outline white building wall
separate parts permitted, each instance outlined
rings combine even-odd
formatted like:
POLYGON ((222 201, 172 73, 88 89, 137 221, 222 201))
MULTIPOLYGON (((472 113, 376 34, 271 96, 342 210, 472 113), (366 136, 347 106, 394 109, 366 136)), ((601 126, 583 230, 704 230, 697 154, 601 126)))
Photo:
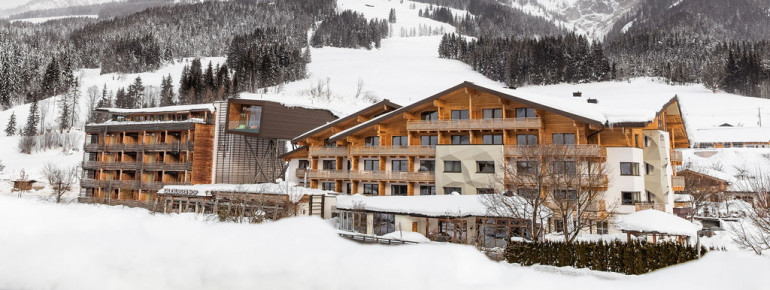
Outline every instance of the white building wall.
POLYGON ((623 147, 607 147, 607 160, 605 164, 607 168, 608 177, 610 184, 605 196, 607 210, 614 210, 620 214, 625 214, 635 212, 635 205, 622 205, 622 196, 621 192, 629 191, 630 192, 640 192, 641 199, 644 199, 645 188, 644 171, 644 163, 643 150, 639 148, 623 147), (620 162, 634 162, 639 163, 640 176, 620 176, 620 162))
POLYGON ((644 159, 645 163, 649 164, 654 168, 649 172, 645 172, 645 186, 646 190, 653 194, 651 202, 663 204, 666 212, 673 213, 673 198, 672 183, 673 169, 670 160, 670 140, 668 132, 657 130, 645 130, 643 134, 645 138, 644 147, 644 159))
POLYGON ((436 148, 436 166, 435 170, 436 180, 436 188, 437 194, 451 194, 444 192, 444 187, 458 187, 462 188, 462 194, 477 194, 477 188, 495 188, 503 176, 502 167, 504 161, 502 145, 438 145, 436 148), (477 173, 477 161, 495 161, 495 173, 477 173), (444 172, 444 161, 461 161, 462 167, 462 172, 458 173, 450 173, 444 172))
POLYGON ((300 184, 303 180, 296 176, 296 170, 298 169, 299 165, 299 160, 301 159, 292 159, 288 162, 288 166, 285 175, 286 181, 295 183, 300 184))

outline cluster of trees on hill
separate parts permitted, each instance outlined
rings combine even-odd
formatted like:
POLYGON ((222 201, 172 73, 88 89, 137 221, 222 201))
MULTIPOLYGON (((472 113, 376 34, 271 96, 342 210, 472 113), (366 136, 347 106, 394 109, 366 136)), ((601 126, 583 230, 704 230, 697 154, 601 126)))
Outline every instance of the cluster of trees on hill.
POLYGON ((230 71, 227 64, 216 66, 209 62, 204 72, 200 59, 194 59, 190 66, 185 65, 180 79, 178 100, 174 100, 171 76, 161 85, 161 95, 162 105, 187 104, 209 103, 215 101, 223 100, 227 97, 236 93, 230 75, 230 71))
MULTIPOLYGON (((388 25, 389 21, 384 19, 376 19, 368 20, 361 14, 350 10, 346 10, 341 13, 335 13, 327 16, 314 32, 309 43, 314 47, 321 47, 325 46, 355 48, 362 48, 371 49, 372 47, 379 48, 382 40, 388 36, 389 27, 388 25)), ((391 10, 389 17, 392 21, 396 21, 395 11, 391 10)))
POLYGON ((306 77, 306 66, 310 61, 310 52, 306 42, 293 40, 283 31, 274 28, 264 29, 258 29, 252 32, 235 36, 232 40, 228 49, 227 58, 227 64, 234 73, 233 80, 233 88, 239 91, 256 92, 258 88, 263 88, 301 79, 306 77))
POLYGON ((165 55, 153 34, 148 34, 140 37, 128 37, 119 39, 112 42, 105 48, 101 62, 102 73, 125 72, 132 72, 151 71, 160 68, 161 64, 171 60, 171 51, 167 49, 165 55))
POLYGON ((565 82, 579 83, 609 80, 615 78, 615 69, 604 54, 602 46, 598 43, 591 43, 583 36, 572 34, 534 39, 519 40, 511 38, 487 37, 481 37, 476 40, 466 41, 464 37, 453 34, 445 34, 442 38, 439 48, 440 57, 460 60, 472 66, 475 70, 492 79, 503 82, 512 87, 528 84, 544 85, 565 82))

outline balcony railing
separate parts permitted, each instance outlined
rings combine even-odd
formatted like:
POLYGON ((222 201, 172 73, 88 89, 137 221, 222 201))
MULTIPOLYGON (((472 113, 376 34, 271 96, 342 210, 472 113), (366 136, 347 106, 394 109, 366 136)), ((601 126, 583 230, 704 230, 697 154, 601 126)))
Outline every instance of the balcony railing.
POLYGON ((681 165, 683 161, 682 152, 680 151, 672 151, 671 154, 671 161, 672 165, 681 165))
POLYGON ((676 191, 680 191, 684 190, 685 186, 685 180, 684 176, 673 176, 672 178, 672 182, 673 190, 676 191))
POLYGON ((95 169, 114 170, 137 170, 141 169, 150 170, 162 170, 175 171, 192 170, 192 162, 149 162, 145 163, 141 162, 119 162, 97 161, 84 161, 82 165, 84 169, 90 169, 97 170, 95 169))
POLYGON ((297 169, 296 170, 296 177, 302 179, 305 177, 305 173, 307 172, 307 169, 303 168, 299 168, 297 169))
POLYGON ((435 181, 435 177, 434 172, 410 172, 372 171, 358 171, 336 170, 309 170, 308 173, 309 178, 316 179, 335 179, 354 180, 377 181, 392 181, 415 182, 431 182, 435 181))
POLYGON ((511 145, 505 146, 504 152, 506 157, 523 157, 547 154, 568 156, 581 157, 601 157, 606 156, 606 149, 596 144, 577 144, 573 145, 522 145, 524 146, 511 145))
POLYGON ((122 144, 121 143, 115 144, 104 144, 96 143, 86 144, 84 147, 85 151, 93 152, 102 151, 144 151, 148 150, 165 151, 185 151, 194 150, 193 142, 177 142, 159 143, 144 143, 122 144))
POLYGON ((143 182, 139 180, 99 180, 91 178, 85 178, 81 180, 81 187, 96 188, 96 187, 109 188, 132 189, 141 189, 158 190, 166 185, 177 185, 184 184, 186 183, 175 181, 157 182, 153 181, 149 182, 143 182))
POLYGON ((309 151, 309 156, 321 156, 338 157, 347 156, 348 153, 347 146, 339 146, 337 147, 311 147, 309 151))
POLYGON ((664 204, 656 203, 635 203, 635 209, 636 211, 640 211, 650 209, 652 209, 660 211, 665 211, 665 206, 664 204))
POLYGON ((375 156, 388 155, 411 156, 435 156, 436 150, 434 146, 374 146, 372 147, 355 147, 351 148, 351 155, 358 156, 375 156))
POLYGON ((540 118, 497 118, 495 119, 472 119, 450 120, 410 120, 407 124, 407 130, 414 131, 458 130, 490 130, 513 129, 535 129, 541 126, 540 118))

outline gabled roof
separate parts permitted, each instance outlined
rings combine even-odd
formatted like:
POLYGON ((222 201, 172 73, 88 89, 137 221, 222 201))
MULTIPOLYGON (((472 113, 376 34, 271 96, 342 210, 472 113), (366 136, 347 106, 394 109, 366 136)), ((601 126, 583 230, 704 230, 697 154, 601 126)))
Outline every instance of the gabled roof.
POLYGON ((402 108, 397 104, 393 103, 387 99, 383 100, 363 109, 356 112, 345 117, 334 120, 311 130, 300 135, 292 139, 292 143, 298 142, 315 134, 324 130, 331 128, 336 125, 340 123, 345 122, 352 119, 381 107, 388 107, 394 109, 402 108))

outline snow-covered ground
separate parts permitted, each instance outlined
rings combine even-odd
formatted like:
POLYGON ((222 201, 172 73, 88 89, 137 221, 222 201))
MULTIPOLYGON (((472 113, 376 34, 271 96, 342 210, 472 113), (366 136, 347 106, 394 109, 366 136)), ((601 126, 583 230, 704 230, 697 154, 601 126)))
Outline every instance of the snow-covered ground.
POLYGON ((144 210, 105 206, 76 204, 60 205, 29 199, 20 199, 0 193, 0 289, 338 289, 508 289, 512 288, 563 289, 577 285, 584 289, 651 289, 663 287, 667 289, 767 289, 763 276, 770 267, 770 259, 736 251, 710 253, 701 260, 671 267, 641 276, 623 276, 580 269, 549 267, 524 267, 491 261, 471 246, 433 243, 399 246, 362 245, 340 238, 327 222, 314 218, 290 218, 262 225, 217 223, 191 214, 153 215, 144 210))
POLYGON ((98 15, 70 15, 68 16, 63 16, 47 17, 33 18, 29 18, 17 19, 11 20, 12 24, 14 22, 27 22, 35 24, 43 23, 48 21, 55 20, 71 18, 92 18, 94 19, 98 18, 98 15))

